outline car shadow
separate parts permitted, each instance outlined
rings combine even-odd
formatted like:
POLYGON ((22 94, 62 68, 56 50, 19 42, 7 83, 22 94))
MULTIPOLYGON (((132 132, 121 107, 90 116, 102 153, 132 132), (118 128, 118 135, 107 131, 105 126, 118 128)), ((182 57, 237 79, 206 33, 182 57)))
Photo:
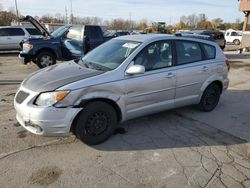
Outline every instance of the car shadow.
POLYGON ((19 51, 0 51, 0 57, 18 57, 19 53, 19 51))
MULTIPOLYGON (((230 90, 225 93, 218 107, 212 112, 207 113, 201 112, 194 107, 187 107, 168 111, 144 117, 128 121, 119 126, 125 128, 125 131, 121 131, 122 134, 115 134, 110 139, 103 143, 93 147, 98 150, 107 151, 122 151, 145 150, 172 148, 198 147, 207 146, 226 146, 249 143, 248 141, 235 136, 220 128, 217 128, 216 122, 216 117, 221 116, 222 120, 225 118, 233 117, 233 114, 226 114, 224 107, 225 108, 230 108, 230 105, 241 98, 246 98, 246 96, 250 96, 250 91, 230 90), (209 123, 201 117, 202 121, 196 119, 200 118, 191 118, 193 113, 196 117, 203 116, 209 123), (184 112, 189 111, 188 115, 184 112), (231 98, 235 98, 232 102, 231 98)), ((237 114, 243 113, 248 109, 237 108, 237 114)))

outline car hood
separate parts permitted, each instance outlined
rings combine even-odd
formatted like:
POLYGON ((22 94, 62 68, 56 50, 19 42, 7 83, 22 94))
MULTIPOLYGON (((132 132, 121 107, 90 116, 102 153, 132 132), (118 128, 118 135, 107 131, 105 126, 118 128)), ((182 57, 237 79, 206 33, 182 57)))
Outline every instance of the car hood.
POLYGON ((37 92, 41 92, 52 91, 56 90, 58 88, 68 84, 74 82, 91 77, 99 75, 105 72, 101 71, 90 69, 85 68, 79 65, 74 62, 66 62, 68 63, 63 63, 54 65, 38 71, 32 74, 27 78, 23 81, 22 86, 27 89, 37 92))
POLYGON ((23 21, 27 21, 31 23, 37 30, 41 32, 43 36, 51 36, 47 29, 42 25, 35 19, 31 16, 29 15, 26 16, 26 17, 21 20, 23 21))

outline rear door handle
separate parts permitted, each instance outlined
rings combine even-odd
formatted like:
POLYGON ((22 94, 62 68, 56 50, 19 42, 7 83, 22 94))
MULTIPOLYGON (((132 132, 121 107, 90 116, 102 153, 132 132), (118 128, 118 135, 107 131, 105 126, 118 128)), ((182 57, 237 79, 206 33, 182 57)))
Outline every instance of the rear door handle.
POLYGON ((175 75, 171 72, 169 73, 164 77, 170 79, 174 77, 175 75))
POLYGON ((204 72, 208 71, 208 67, 207 66, 203 66, 202 69, 203 73, 204 72))

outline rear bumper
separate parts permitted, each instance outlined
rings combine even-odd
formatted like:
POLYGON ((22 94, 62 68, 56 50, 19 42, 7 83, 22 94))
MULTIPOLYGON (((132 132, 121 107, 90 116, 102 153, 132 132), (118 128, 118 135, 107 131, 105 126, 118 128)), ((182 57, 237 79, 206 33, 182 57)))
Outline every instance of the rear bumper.
POLYGON ((81 109, 68 107, 68 108, 43 107, 40 107, 33 104, 34 100, 38 94, 34 92, 26 90, 22 87, 19 89, 26 92, 30 95, 20 104, 16 102, 16 96, 14 101, 14 105, 16 112, 16 118, 19 123, 27 130, 32 133, 37 135, 50 136, 64 136, 69 134, 72 123, 75 117, 81 109))
POLYGON ((225 79, 223 82, 223 91, 227 90, 229 86, 229 81, 230 83, 229 79, 225 79))

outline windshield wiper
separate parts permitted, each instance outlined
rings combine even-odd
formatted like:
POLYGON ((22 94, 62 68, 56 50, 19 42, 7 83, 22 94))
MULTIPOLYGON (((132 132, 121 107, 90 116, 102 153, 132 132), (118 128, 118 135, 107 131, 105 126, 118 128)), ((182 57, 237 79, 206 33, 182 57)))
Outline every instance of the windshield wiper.
POLYGON ((109 68, 96 63, 87 61, 85 60, 80 60, 82 61, 81 65, 86 66, 84 67, 89 68, 101 71, 108 71, 113 70, 109 68))
POLYGON ((102 71, 108 71, 113 70, 109 68, 96 63, 90 62, 88 62, 87 65, 89 65, 93 67, 94 69, 102 71))

